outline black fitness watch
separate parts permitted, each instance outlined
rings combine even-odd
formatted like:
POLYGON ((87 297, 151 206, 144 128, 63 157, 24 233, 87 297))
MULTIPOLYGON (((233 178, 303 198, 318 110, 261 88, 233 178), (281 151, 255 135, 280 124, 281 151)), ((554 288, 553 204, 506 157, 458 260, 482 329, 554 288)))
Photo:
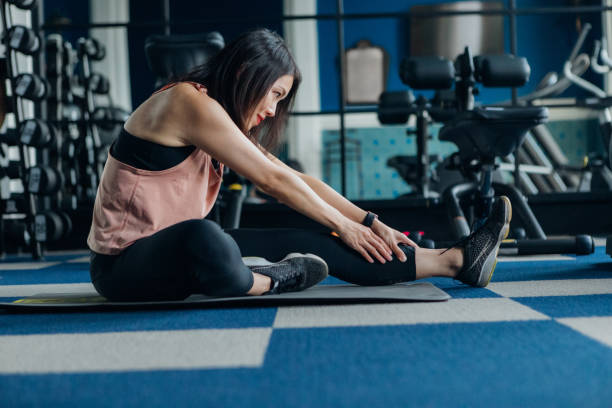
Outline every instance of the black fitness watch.
POLYGON ((372 224, 373 224, 374 220, 378 218, 378 215, 374 213, 368 211, 367 214, 362 222, 362 225, 366 226, 371 228, 372 224))

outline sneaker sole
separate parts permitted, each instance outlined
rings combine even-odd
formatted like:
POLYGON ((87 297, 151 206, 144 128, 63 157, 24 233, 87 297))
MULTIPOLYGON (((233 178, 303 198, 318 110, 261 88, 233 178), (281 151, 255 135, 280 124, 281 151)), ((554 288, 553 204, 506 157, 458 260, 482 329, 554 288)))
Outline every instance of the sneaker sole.
POLYGON ((497 262, 497 258, 501 242, 509 235, 509 224, 512 218, 512 209, 510 200, 505 196, 501 196, 500 199, 504 200, 506 203, 507 212, 505 216, 504 227, 500 231, 496 246, 496 250, 491 252, 491 253, 484 263, 481 275, 479 277, 477 284, 478 287, 486 287, 489 283, 493 275, 497 262), (484 271, 489 271, 488 274, 484 271))

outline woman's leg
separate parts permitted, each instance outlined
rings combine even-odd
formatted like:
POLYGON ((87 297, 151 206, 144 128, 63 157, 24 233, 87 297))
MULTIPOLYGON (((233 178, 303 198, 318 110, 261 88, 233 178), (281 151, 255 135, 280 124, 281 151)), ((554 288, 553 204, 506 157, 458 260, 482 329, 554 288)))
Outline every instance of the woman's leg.
POLYGON ((441 255, 442 250, 421 248, 403 247, 408 260, 404 262, 395 259, 384 264, 377 262, 370 264, 358 253, 346 245, 338 238, 329 234, 311 230, 289 229, 236 229, 225 231, 234 238, 240 248, 243 256, 259 256, 275 263, 290 252, 312 253, 321 257, 328 263, 330 275, 351 283, 362 285, 383 285, 435 276, 443 276, 454 277, 461 267, 463 257, 461 249, 453 249, 441 255))
POLYGON ((98 291, 104 296, 112 300, 174 300, 183 299, 194 293, 201 293, 214 296, 241 296, 254 289, 265 291, 266 280, 269 289, 269 278, 260 275, 256 281, 252 272, 242 261, 240 250, 234 240, 213 222, 208 220, 190 220, 166 228, 151 236, 139 240, 116 256, 93 255, 91 267, 92 280, 98 291))

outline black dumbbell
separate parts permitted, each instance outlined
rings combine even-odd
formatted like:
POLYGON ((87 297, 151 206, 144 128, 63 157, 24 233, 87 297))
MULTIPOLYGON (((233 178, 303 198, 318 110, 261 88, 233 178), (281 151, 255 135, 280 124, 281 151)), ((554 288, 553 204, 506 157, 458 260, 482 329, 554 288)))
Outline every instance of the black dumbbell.
POLYGON ((0 177, 7 177, 11 179, 17 179, 21 178, 22 173, 21 172, 21 163, 18 161, 9 161, 7 165, 0 167, 0 177))
POLYGON ((61 211, 45 211, 45 212, 37 214, 34 221, 35 233, 36 240, 40 242, 49 242, 56 241, 67 236, 70 232, 72 227, 72 223, 68 215, 61 211))
POLYGON ((87 80, 87 88, 92 92, 98 94, 108 94, 110 88, 110 84, 108 79, 104 75, 97 73, 93 73, 87 80))
POLYGON ((18 8, 25 10, 29 10, 35 7, 37 2, 37 0, 7 0, 8 3, 13 5, 17 7, 18 8))
POLYGON ((81 108, 77 105, 73 103, 67 103, 63 105, 62 113, 63 117, 64 120, 69 121, 75 122, 81 120, 82 116, 82 112, 81 108))
POLYGON ((114 107, 99 107, 94 110, 92 117, 95 123, 102 129, 110 131, 114 130, 116 126, 121 125, 127 120, 130 114, 123 109, 114 107))
POLYGON ((7 42, 9 47, 14 50, 26 55, 35 55, 40 49, 41 41, 37 34, 31 29, 17 24, 9 29, 7 35, 7 42))
POLYGON ((61 150, 61 157, 67 160, 73 160, 76 154, 76 148, 75 144, 71 141, 67 140, 62 143, 61 150))
POLYGON ((27 204, 26 200, 24 196, 20 194, 13 194, 7 199, 1 201, 1 208, 3 213, 8 214, 23 214, 27 212, 27 204))
POLYGON ((67 194, 62 197, 60 204, 60 208, 63 210, 72 211, 77 209, 78 205, 78 201, 76 196, 71 194, 67 194))
POLYGON ((42 166, 36 166, 28 169, 28 176, 27 181, 28 189, 29 193, 45 195, 53 194, 60 190, 63 184, 63 176, 55 169, 48 166, 40 165, 42 166))
POLYGON ((57 132, 55 128, 44 121, 40 119, 29 119, 22 122, 19 130, 20 136, 20 140, 22 144, 37 148, 43 148, 49 146, 56 138, 56 134, 57 132))
POLYGON ((106 54, 105 46, 97 40, 93 38, 80 38, 78 41, 78 51, 80 56, 87 55, 91 59, 97 61, 103 60, 106 54))
POLYGON ((17 96, 34 101, 39 101, 43 99, 47 96, 47 92, 48 86, 45 80, 34 74, 25 73, 17 76, 14 80, 14 92, 17 96))
POLYGON ((51 34, 46 37, 46 41, 45 50, 47 56, 46 65, 46 72, 48 77, 56 78, 62 75, 63 69, 63 40, 60 34, 51 34))
POLYGON ((4 232, 9 241, 14 244, 18 246, 29 245, 31 241, 31 237, 26 224, 23 220, 5 219, 7 220, 3 220, 4 224, 4 232))
POLYGON ((15 146, 18 144, 19 140, 19 135, 16 130, 17 129, 6 128, 5 133, 0 133, 0 143, 4 143, 8 145, 9 146, 15 146))

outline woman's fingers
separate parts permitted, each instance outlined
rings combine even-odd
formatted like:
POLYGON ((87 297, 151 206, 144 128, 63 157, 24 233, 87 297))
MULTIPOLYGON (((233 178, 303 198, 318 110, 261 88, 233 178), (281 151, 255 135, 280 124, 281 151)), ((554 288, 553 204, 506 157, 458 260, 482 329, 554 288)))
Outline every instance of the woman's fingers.
POLYGON ((403 262, 407 260, 406 255, 402 249, 401 249, 397 243, 393 245, 393 250, 399 260, 403 262))
POLYGON ((355 248, 369 263, 374 263, 374 261, 367 251, 363 248, 362 247, 359 247, 355 248))
POLYGON ((381 263, 386 263, 386 261, 383 255, 382 256, 383 251, 380 250, 370 242, 365 242, 364 245, 368 252, 372 255, 381 263))

